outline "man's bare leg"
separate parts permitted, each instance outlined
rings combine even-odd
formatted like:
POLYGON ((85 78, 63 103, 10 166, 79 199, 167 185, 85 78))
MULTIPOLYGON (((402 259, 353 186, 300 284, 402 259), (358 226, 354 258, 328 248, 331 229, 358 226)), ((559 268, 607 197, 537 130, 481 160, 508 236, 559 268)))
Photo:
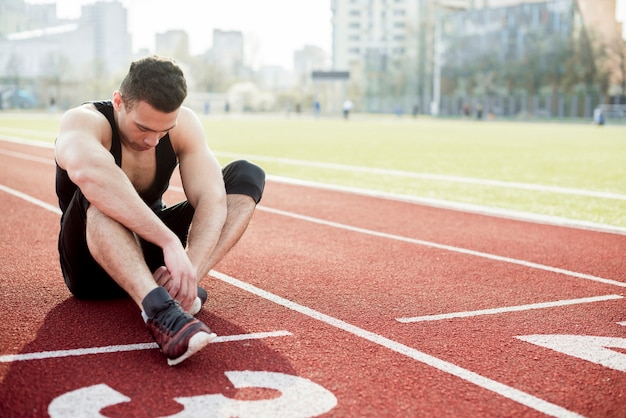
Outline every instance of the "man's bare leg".
POLYGON ((217 244, 209 260, 208 264, 211 270, 230 251, 243 235, 248 226, 256 208, 256 203, 250 196, 239 194, 229 194, 227 197, 227 215, 223 229, 217 244))
POLYGON ((114 220, 90 206, 87 215, 87 242, 93 257, 122 288, 126 291, 145 314, 144 319, 150 333, 166 356, 169 365, 175 365, 183 361, 210 343, 217 336, 205 324, 184 313, 181 307, 175 302, 164 288, 158 286, 144 259, 140 244, 133 233, 114 220))
POLYGON ((155 281, 144 259, 141 247, 134 234, 126 228, 91 205, 87 212, 87 228, 86 233, 88 246, 93 257, 105 270, 131 297, 141 309, 141 303, 146 295, 158 286, 155 281))

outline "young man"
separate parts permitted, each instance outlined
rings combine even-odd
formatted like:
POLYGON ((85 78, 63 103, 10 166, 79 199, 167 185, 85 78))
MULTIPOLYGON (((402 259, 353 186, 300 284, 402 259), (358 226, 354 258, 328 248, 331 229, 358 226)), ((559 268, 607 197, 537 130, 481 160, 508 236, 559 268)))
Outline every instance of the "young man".
POLYGON ((104 299, 129 295, 140 308, 148 329, 172 365, 179 363, 207 345, 216 335, 195 317, 208 295, 198 284, 232 247, 243 234, 262 195, 265 177, 263 170, 247 161, 235 161, 222 169, 206 144, 202 127, 196 115, 182 104, 187 94, 186 82, 182 71, 173 61, 159 57, 148 57, 133 62, 118 91, 114 92, 111 101, 87 103, 70 110, 63 116, 55 148, 57 167, 56 189, 62 214, 59 241, 60 262, 66 285, 77 298, 104 299), (161 200, 173 171, 178 164, 187 201, 166 208, 161 200))

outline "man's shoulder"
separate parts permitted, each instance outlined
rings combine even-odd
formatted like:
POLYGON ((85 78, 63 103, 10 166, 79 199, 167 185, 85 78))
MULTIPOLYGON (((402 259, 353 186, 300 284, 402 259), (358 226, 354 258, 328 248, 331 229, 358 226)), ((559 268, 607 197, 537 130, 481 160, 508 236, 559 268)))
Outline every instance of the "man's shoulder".
POLYGON ((179 110, 176 127, 170 131, 170 137, 173 142, 184 144, 193 143, 199 140, 205 141, 203 127, 196 113, 191 109, 182 105, 179 110))
POLYGON ((97 109, 93 103, 84 103, 65 112, 61 119, 59 134, 57 141, 68 138, 92 138, 102 143, 110 142, 111 131, 111 127, 106 117, 97 109))
POLYGON ((65 112, 64 116, 75 117, 92 117, 98 115, 102 116, 101 112, 99 112, 93 102, 87 102, 82 104, 75 107, 69 109, 65 112))

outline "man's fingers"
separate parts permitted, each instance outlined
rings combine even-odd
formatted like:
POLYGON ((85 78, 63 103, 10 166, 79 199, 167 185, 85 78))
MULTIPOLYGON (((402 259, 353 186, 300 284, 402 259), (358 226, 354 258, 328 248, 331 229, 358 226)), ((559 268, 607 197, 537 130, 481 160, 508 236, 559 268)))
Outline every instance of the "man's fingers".
POLYGON ((167 283, 171 278, 167 269, 165 266, 161 266, 153 273, 153 277, 156 283, 160 286, 161 286, 165 287, 167 283))

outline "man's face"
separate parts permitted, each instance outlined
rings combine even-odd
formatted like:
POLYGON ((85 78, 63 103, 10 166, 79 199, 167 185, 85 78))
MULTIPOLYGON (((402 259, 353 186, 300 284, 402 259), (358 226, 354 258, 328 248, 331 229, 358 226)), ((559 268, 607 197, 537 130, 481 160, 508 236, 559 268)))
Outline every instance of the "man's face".
POLYGON ((157 146, 160 140, 172 129, 176 126, 179 110, 169 113, 165 113, 157 110, 145 102, 136 102, 129 112, 120 95, 118 101, 115 105, 115 109, 118 110, 118 127, 123 143, 136 151, 146 151, 157 146))

